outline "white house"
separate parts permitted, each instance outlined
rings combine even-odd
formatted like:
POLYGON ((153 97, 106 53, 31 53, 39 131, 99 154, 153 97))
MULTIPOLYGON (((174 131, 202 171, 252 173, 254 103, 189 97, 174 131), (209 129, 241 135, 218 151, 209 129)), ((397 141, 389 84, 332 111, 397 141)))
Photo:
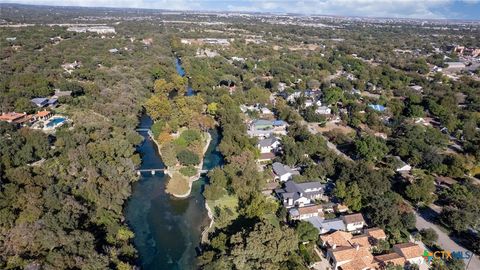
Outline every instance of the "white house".
POLYGON ((258 142, 257 147, 258 148, 260 149, 260 153, 269 153, 273 152, 280 146, 280 142, 278 138, 274 137, 268 137, 270 138, 263 139, 258 142))
POLYGON ((342 220, 343 220, 347 231, 352 232, 356 232, 361 231, 366 224, 362 214, 360 213, 355 213, 357 214, 353 214, 342 216, 342 220))
POLYGON ((315 111, 317 114, 326 115, 330 115, 331 113, 331 109, 329 107, 323 106, 318 107, 315 111))
POLYGON ((398 156, 396 156, 394 157, 398 160, 398 164, 399 164, 396 168, 396 172, 402 173, 411 171, 412 167, 408 164, 401 160, 402 159, 398 156))
POLYGON ((317 217, 322 214, 322 209, 321 205, 310 205, 308 206, 292 208, 289 211, 289 216, 291 220, 304 220, 313 217, 317 217))
POLYGON ((276 162, 272 164, 273 173, 274 172, 275 174, 277 179, 278 179, 282 182, 288 181, 288 180, 292 179, 293 175, 299 175, 299 172, 292 169, 288 166, 278 162, 276 162))
POLYGON ((314 182, 296 183, 292 181, 286 181, 283 188, 277 189, 275 191, 276 194, 286 208, 299 207, 303 207, 312 204, 314 200, 322 199, 324 192, 324 185, 318 182, 314 182))

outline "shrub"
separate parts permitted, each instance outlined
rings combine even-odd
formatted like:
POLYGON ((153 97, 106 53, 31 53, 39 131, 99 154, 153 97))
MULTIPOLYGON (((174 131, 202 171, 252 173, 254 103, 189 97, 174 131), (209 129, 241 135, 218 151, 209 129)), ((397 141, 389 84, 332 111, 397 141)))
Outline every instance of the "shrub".
POLYGON ((199 131, 195 130, 187 130, 183 132, 182 133, 179 138, 179 139, 183 139, 187 144, 187 145, 191 145, 193 142, 198 141, 201 139, 201 134, 199 131))
POLYGON ((158 138, 164 126, 164 122, 160 121, 156 121, 151 127, 151 130, 153 134, 156 138, 158 138))
POLYGON ((171 143, 164 144, 161 149, 162 159, 162 160, 166 166, 170 167, 176 165, 177 161, 175 148, 173 144, 171 143))
POLYGON ((438 234, 433 229, 430 228, 419 230, 422 237, 422 240, 426 245, 431 246, 438 240, 438 234))
POLYGON ((193 166, 186 166, 188 167, 183 167, 179 170, 184 176, 191 177, 197 174, 197 169, 193 166))
POLYGON ((197 165, 200 163, 200 159, 198 155, 195 153, 189 150, 182 150, 177 154, 177 158, 182 165, 197 165))

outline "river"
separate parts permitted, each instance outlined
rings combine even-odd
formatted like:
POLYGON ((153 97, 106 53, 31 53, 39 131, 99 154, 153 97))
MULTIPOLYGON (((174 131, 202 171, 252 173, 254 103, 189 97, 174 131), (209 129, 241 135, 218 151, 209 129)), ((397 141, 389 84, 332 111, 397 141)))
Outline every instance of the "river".
MULTIPOLYGON (((126 220, 135 233, 134 243, 139 253, 139 264, 144 270, 179 269, 195 269, 196 248, 199 244, 201 237, 201 231, 209 222, 204 204, 204 198, 201 193, 205 181, 204 177, 193 183, 191 195, 187 198, 179 199, 173 197, 165 192, 166 183, 168 178, 162 172, 155 175, 148 173, 142 173, 138 182, 133 185, 133 191, 126 208, 126 220)), ((158 168, 163 168, 164 166, 158 153, 156 145, 149 137, 147 132, 140 132, 145 140, 138 148, 138 152, 142 155, 141 169, 158 168)), ((203 169, 211 169, 223 162, 221 154, 216 150, 219 143, 219 133, 215 130, 211 130, 212 140, 204 158, 203 169)), ((140 128, 150 128, 152 121, 148 116, 144 115, 141 119, 140 128)))

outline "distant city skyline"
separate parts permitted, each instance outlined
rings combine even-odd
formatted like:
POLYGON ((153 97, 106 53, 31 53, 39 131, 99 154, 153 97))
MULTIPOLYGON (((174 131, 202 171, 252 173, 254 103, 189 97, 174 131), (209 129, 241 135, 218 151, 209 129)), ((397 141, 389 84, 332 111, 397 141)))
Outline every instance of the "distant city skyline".
POLYGON ((352 16, 373 17, 432 19, 449 19, 480 20, 480 0, 364 0, 306 0, 302 1, 284 0, 271 1, 249 0, 226 1, 218 0, 183 0, 0 0, 0 3, 10 3, 44 5, 63 6, 104 7, 161 9, 173 10, 233 12, 260 12, 293 13, 312 15, 352 16))

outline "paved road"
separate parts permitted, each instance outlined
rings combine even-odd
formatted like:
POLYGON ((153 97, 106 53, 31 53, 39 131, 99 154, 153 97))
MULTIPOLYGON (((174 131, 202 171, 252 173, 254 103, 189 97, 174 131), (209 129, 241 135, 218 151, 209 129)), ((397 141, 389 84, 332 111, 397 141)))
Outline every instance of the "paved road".
MULTIPOLYGON (((444 249, 450 251, 460 251, 465 252, 467 250, 456 243, 448 236, 448 234, 441 230, 440 230, 439 226, 427 220, 423 217, 415 210, 416 220, 416 226, 418 230, 422 229, 431 228, 436 231, 439 237, 437 243, 444 249)), ((470 264, 467 270, 480 270, 480 260, 478 256, 474 256, 471 260, 470 264)), ((465 260, 465 265, 467 265, 469 261, 465 260)))

